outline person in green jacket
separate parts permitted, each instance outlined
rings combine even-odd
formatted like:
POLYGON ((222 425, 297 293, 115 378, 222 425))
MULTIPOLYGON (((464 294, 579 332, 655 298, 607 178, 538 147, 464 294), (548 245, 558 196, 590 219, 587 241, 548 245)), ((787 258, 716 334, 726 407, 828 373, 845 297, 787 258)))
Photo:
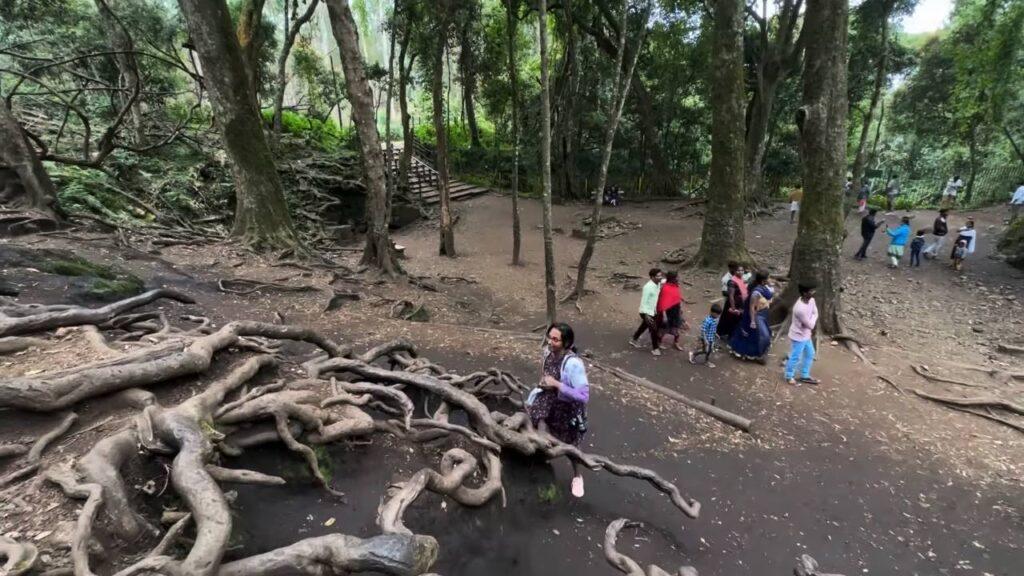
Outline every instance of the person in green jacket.
POLYGON ((664 273, 656 267, 649 270, 649 280, 643 287, 639 312, 641 323, 629 341, 630 345, 639 348, 643 347, 638 340, 648 330, 650 334, 653 356, 660 356, 660 336, 656 320, 656 310, 661 284, 664 280, 664 273))

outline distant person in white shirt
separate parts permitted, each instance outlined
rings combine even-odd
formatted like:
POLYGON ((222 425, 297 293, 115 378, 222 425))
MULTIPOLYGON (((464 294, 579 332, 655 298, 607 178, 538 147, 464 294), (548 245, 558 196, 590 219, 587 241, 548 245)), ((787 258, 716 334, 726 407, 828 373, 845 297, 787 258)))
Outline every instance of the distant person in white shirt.
POLYGON ((959 174, 953 176, 947 183, 942 196, 940 207, 945 208, 956 205, 956 198, 960 189, 965 185, 959 174))
POLYGON ((1015 191, 1010 201, 1010 218, 1009 222, 1012 224, 1016 219, 1021 209, 1024 208, 1024 181, 1021 181, 1015 191))

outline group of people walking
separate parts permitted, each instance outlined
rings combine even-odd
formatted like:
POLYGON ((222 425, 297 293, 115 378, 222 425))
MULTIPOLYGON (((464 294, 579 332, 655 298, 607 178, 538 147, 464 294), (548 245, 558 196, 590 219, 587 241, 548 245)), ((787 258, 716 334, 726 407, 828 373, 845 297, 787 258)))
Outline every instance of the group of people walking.
MULTIPOLYGON (((918 229, 912 239, 910 225, 912 218, 904 215, 897 226, 890 228, 886 221, 879 221, 877 217, 878 209, 870 209, 861 221, 862 244, 854 256, 855 261, 867 259, 867 251, 878 229, 882 227, 889 238, 887 253, 890 268, 897 268, 909 244, 910 252, 910 267, 920 267, 922 257, 934 259, 941 256, 949 231, 949 209, 942 208, 931 227, 918 229)), ((970 218, 958 230, 949 255, 953 269, 960 270, 965 259, 975 252, 978 237, 974 221, 970 218)))
MULTIPOLYGON (((766 270, 747 273, 742 265, 736 262, 729 262, 728 271, 722 278, 722 302, 713 302, 707 316, 702 323, 696 347, 687 353, 690 363, 704 363, 710 367, 715 367, 711 360, 719 342, 723 342, 735 357, 766 364, 773 337, 769 319, 769 311, 777 296, 776 287, 766 270)), ((643 287, 639 312, 640 324, 628 342, 635 347, 644 347, 639 341, 646 331, 650 335, 652 355, 660 356, 664 337, 671 334, 673 346, 678 350, 685 350, 679 344, 679 329, 688 330, 681 308, 684 301, 678 285, 678 276, 676 272, 663 273, 659 268, 649 270, 649 280, 643 287)), ((788 336, 792 344, 790 356, 786 364, 785 379, 792 384, 818 383, 810 374, 815 352, 810 336, 817 322, 818 313, 814 297, 814 286, 798 286, 799 298, 795 304, 788 336), (795 375, 798 367, 800 371, 799 379, 795 375)))

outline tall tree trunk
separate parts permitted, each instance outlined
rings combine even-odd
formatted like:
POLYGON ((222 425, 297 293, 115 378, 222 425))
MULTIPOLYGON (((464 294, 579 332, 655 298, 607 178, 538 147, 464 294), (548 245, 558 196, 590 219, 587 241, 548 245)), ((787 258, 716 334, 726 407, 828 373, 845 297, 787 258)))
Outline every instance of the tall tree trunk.
POLYGON ((432 67, 432 88, 433 120, 436 137, 436 167, 438 178, 440 222, 439 255, 455 258, 456 254, 453 224, 450 203, 447 123, 444 93, 444 63, 448 32, 450 24, 447 1, 445 0, 437 9, 440 24, 434 49, 432 67))
POLYGON ((236 191, 235 217, 232 235, 254 246, 271 248, 296 246, 298 242, 284 196, 274 160, 263 134, 261 124, 249 86, 240 51, 225 0, 178 0, 192 41, 199 56, 214 112, 232 168, 236 191))
POLYGON ((471 147, 476 148, 481 147, 479 129, 475 111, 476 67, 475 56, 472 48, 473 18, 465 17, 460 30, 460 43, 459 64, 463 96, 463 103, 471 139, 471 147))
POLYGON ((780 310, 785 313, 798 296, 797 286, 801 284, 814 284, 817 289, 816 300, 820 315, 820 329, 827 334, 841 333, 840 308, 841 280, 841 250, 845 234, 842 205, 846 163, 847 71, 847 0, 808 0, 805 20, 808 36, 803 84, 802 104, 797 117, 803 173, 804 195, 799 218, 798 233, 793 247, 788 286, 783 296, 780 310))
POLYGON ((399 164, 399 186, 404 190, 408 189, 412 158, 414 145, 411 118, 408 107, 407 87, 411 77, 412 68, 416 57, 415 53, 409 54, 409 61, 406 66, 405 62, 409 43, 408 30, 406 28, 400 49, 399 66, 399 81, 398 92, 403 139, 403 144, 399 164))
POLYGON ((300 15, 296 14, 294 20, 288 26, 288 13, 290 2, 285 1, 285 36, 277 62, 277 70, 278 80, 273 109, 273 132, 275 141, 279 139, 282 131, 282 111, 288 79, 287 74, 287 61, 295 41, 303 25, 310 20, 315 12, 319 0, 309 0, 305 11, 300 15))
POLYGON ((374 267, 389 275, 393 275, 400 270, 393 253, 388 227, 388 193, 385 172, 385 163, 377 130, 371 88, 366 76, 359 44, 358 30, 347 0, 327 0, 327 6, 344 73, 347 98, 350 103, 359 143, 367 190, 366 207, 367 232, 362 264, 374 267))
POLYGON ((878 157, 878 149, 881 134, 884 123, 886 109, 884 96, 879 103, 879 117, 876 123, 875 135, 873 141, 871 152, 868 157, 867 165, 874 165, 878 157))
POLYGON ((513 246, 512 255, 512 264, 516 266, 521 265, 520 255, 521 249, 521 229, 520 214, 518 202, 519 198, 518 181, 520 145, 519 140, 519 119, 518 115, 519 103, 518 73, 515 54, 516 24, 518 20, 515 7, 518 0, 506 0, 508 67, 509 80, 511 88, 511 125, 513 152, 513 164, 511 178, 513 246))
POLYGON ((774 104, 780 79, 776 76, 765 74, 749 106, 749 120, 747 127, 745 142, 745 168, 744 181, 746 188, 746 201, 753 207, 764 208, 770 204, 770 191, 764 186, 764 162, 768 148, 768 134, 771 123, 774 104))
POLYGON ((555 267, 553 248, 552 229, 551 135, 551 116, 550 105, 547 34, 547 0, 538 0, 538 16, 541 86, 541 165, 542 187, 542 214, 545 280, 546 316, 549 325, 555 322, 557 313, 555 267))
POLYGON ((695 265, 712 268, 723 268, 729 260, 749 262, 750 257, 745 246, 744 225, 745 204, 744 191, 744 129, 745 125, 744 100, 742 30, 742 0, 714 0, 711 85, 712 129, 712 153, 709 189, 700 249, 694 260, 695 265))
MULTIPOLYGON (((142 91, 141 77, 134 51, 134 42, 129 32, 113 9, 114 0, 95 0, 96 7, 110 43, 111 49, 116 52, 114 58, 119 72, 121 87, 128 91, 123 93, 122 105, 126 104, 130 92, 134 90, 142 91)), ((131 105, 129 118, 131 129, 131 137, 136 146, 145 146, 145 135, 143 123, 142 105, 139 98, 135 98, 131 105)))
POLYGON ((240 7, 237 28, 237 36, 245 69, 249 79, 250 91, 259 107, 260 79, 258 57, 258 52, 264 40, 260 37, 259 30, 265 0, 243 0, 240 7))
POLYGON ((57 219, 60 213, 57 203, 56 189, 38 156, 28 141, 22 128, 4 100, 0 97, 0 161, 16 173, 24 190, 24 194, 11 200, 14 206, 40 211, 52 218, 57 219))
MULTIPOLYGON (((616 74, 613 86, 613 96, 610 103, 604 144, 591 216, 591 221, 585 246, 579 262, 574 295, 578 303, 584 297, 586 275, 596 244, 603 204, 603 192, 605 185, 617 128, 630 87, 633 74, 646 34, 647 23, 651 4, 647 1, 641 22, 641 28, 635 48, 623 75, 623 62, 626 49, 626 34, 620 34, 619 47, 615 68, 616 74)), ((623 0, 621 30, 627 30, 628 0, 623 0)))
POLYGON ((881 97, 885 82, 888 56, 889 36, 888 29, 889 19, 892 3, 890 2, 886 7, 881 26, 882 44, 876 65, 874 81, 869 105, 863 116, 859 139, 852 171, 852 182, 854 191, 860 191, 866 166, 866 145, 875 110, 881 97))
POLYGON ((964 206, 969 205, 972 201, 977 170, 977 163, 978 148, 977 135, 978 125, 975 121, 970 127, 968 139, 969 149, 969 176, 966 184, 964 198, 964 206))
POLYGON ((1014 138, 1012 133, 1009 128, 1003 124, 1002 129, 1004 133, 1011 145, 1015 153, 1023 165, 1024 163, 1024 153, 1014 138))
POLYGON ((573 0, 566 0, 561 7, 564 18, 565 54, 562 65, 562 71, 555 85, 556 104, 553 113, 553 134, 552 139, 556 161, 553 170, 553 192, 561 198, 572 198, 576 196, 576 162, 574 149, 575 131, 574 121, 576 114, 580 80, 577 44, 576 28, 573 19, 573 0))

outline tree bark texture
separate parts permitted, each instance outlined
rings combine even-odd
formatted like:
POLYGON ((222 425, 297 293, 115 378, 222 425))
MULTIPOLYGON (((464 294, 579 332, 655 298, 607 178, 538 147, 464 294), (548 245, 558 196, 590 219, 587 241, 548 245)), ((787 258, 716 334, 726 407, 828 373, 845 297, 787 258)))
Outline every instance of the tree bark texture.
POLYGON ((347 0, 327 0, 327 6, 345 77, 346 92, 358 136, 367 192, 366 203, 366 241, 361 264, 372 266, 392 276, 399 270, 393 254, 388 225, 388 199, 384 160, 376 124, 371 88, 367 79, 359 46, 358 30, 347 0))
MULTIPOLYGON (((142 91, 141 78, 137 61, 134 54, 134 42, 127 29, 114 11, 115 0, 95 0, 97 10, 106 32, 112 50, 117 53, 113 55, 119 72, 121 87, 129 92, 122 92, 122 105, 126 104, 131 91, 137 87, 138 91, 142 91)), ((145 135, 143 123, 142 105, 137 97, 131 104, 129 117, 131 124, 132 141, 137 146, 145 146, 145 135)))
POLYGON ((443 0, 437 8, 439 25, 435 40, 436 44, 433 48, 432 77, 432 90, 433 120, 436 136, 436 169, 438 174, 440 224, 439 255, 456 257, 453 223, 451 214, 448 166, 448 145, 444 90, 444 59, 450 22, 450 16, 447 0, 443 0))
POLYGON ((251 94, 240 51, 225 0, 178 0, 192 41, 199 56, 214 112, 232 168, 236 191, 235 217, 232 235, 254 246, 270 248, 296 246, 297 240, 273 157, 265 140, 254 99, 251 94))
POLYGON ((874 114, 880 100, 885 82, 888 57, 889 37, 889 17, 894 3, 890 2, 886 6, 881 25, 881 49, 877 59, 872 91, 870 101, 867 109, 864 113, 854 162, 852 170, 853 191, 860 191, 866 167, 867 151, 867 143, 874 114))
POLYGON ((546 317, 549 324, 555 322, 557 313, 555 268, 552 233, 552 192, 551 169, 551 126, 547 34, 547 0, 538 0, 538 17, 541 83, 541 157, 543 242, 545 277, 546 317))
MULTIPOLYGON (((287 72, 287 61, 302 26, 312 18, 319 0, 309 0, 305 11, 300 15, 296 14, 290 25, 286 25, 283 43, 277 62, 277 74, 278 80, 273 109, 273 132, 275 140, 279 139, 282 129, 282 119, 284 98, 288 81, 287 72)), ((290 3, 285 1, 286 23, 290 3)))
POLYGON ((744 127, 745 123, 744 102, 742 31, 742 0, 714 0, 713 5, 713 54, 711 76, 712 136, 712 153, 709 190, 700 248, 694 263, 701 267, 722 268, 731 260, 749 262, 750 258, 745 246, 744 227, 745 204, 744 191, 744 127))
POLYGON ((480 136, 475 110, 476 72, 475 52, 473 48, 474 18, 468 16, 463 19, 460 29, 460 39, 459 68, 463 93, 463 100, 471 141, 471 147, 476 148, 481 147, 480 136))
POLYGON ((258 53, 263 41, 259 34, 259 29, 265 0, 243 0, 239 13, 237 29, 237 36, 246 72, 248 74, 250 90, 258 108, 261 82, 258 60, 258 53))
POLYGON ((56 219, 58 214, 56 188, 35 151, 26 138, 22 128, 5 102, 0 101, 0 160, 17 174, 23 190, 23 194, 17 194, 11 201, 14 206, 42 211, 48 216, 56 219))
MULTIPOLYGON (((623 109, 625 100, 628 95, 634 70, 645 39, 650 7, 648 0, 641 22, 642 28, 639 32, 637 42, 623 75, 624 56, 627 47, 626 34, 620 34, 618 55, 616 61, 616 73, 614 81, 613 96, 609 109, 605 138, 592 212, 590 225, 585 246, 579 262, 575 290, 575 298, 579 301, 584 297, 586 275, 596 244, 603 202, 603 192, 606 182, 615 136, 623 109)), ((628 0, 623 0, 621 30, 627 30, 628 0)))
POLYGON ((758 14, 748 7, 748 12, 758 25, 758 40, 756 51, 754 90, 746 114, 747 122, 745 146, 745 182, 747 204, 759 208, 767 207, 771 203, 770 192, 764 185, 764 163, 769 145, 773 110, 779 86, 798 65, 803 51, 802 28, 799 37, 796 32, 803 0, 784 0, 778 10, 777 16, 769 18, 767 14, 758 14))
POLYGON ((562 6, 563 25, 565 40, 565 54, 562 65, 562 70, 555 89, 556 103, 553 113, 553 134, 552 139, 556 159, 553 177, 553 194, 557 194, 560 198, 570 199, 576 197, 576 161, 574 144, 576 131, 575 121, 578 109, 577 104, 579 94, 580 68, 577 44, 576 28, 573 19, 572 0, 567 0, 562 6))
POLYGON ((814 284, 817 288, 816 301, 820 313, 819 328, 826 334, 841 333, 840 310, 841 280, 841 250, 845 234, 843 219, 843 188, 846 162, 847 76, 847 28, 848 8, 846 0, 808 0, 805 24, 808 30, 802 101, 797 120, 800 131, 800 146, 803 170, 804 195, 799 218, 798 234, 793 249, 788 285, 782 299, 783 307, 791 306, 796 299, 798 284, 814 284))
POLYGON ((518 20, 516 11, 517 0, 506 0, 507 29, 508 71, 511 90, 511 125, 513 152, 513 164, 511 178, 513 250, 512 254, 512 264, 516 266, 521 265, 521 229, 520 214, 518 202, 519 197, 518 180, 520 147, 519 142, 519 99, 518 72, 515 53, 516 24, 518 20))
POLYGON ((412 68, 417 54, 408 52, 409 42, 409 32, 406 24, 399 54, 399 72, 398 93, 403 140, 403 147, 400 155, 399 166, 399 187, 404 190, 408 189, 414 143, 407 95, 408 85, 411 80, 412 68), (406 64, 406 57, 408 53, 408 64, 406 64))

